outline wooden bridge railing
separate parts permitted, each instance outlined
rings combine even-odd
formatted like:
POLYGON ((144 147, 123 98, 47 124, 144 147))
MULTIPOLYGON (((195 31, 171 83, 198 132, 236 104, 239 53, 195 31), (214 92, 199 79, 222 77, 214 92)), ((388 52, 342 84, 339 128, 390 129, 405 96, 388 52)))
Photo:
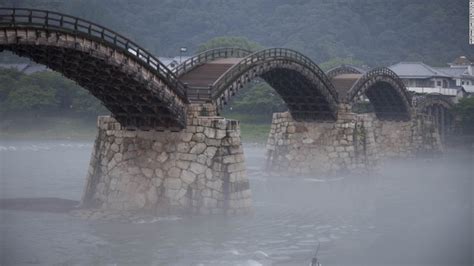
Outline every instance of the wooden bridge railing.
POLYGON ((225 88, 237 78, 253 66, 266 61, 281 60, 293 61, 303 66, 308 69, 320 79, 327 91, 337 104, 338 100, 338 95, 332 83, 322 69, 309 58, 306 56, 294 50, 283 48, 269 48, 251 54, 244 58, 225 73, 212 85, 212 99, 218 99, 222 95, 227 88, 225 88))
POLYGON ((191 57, 186 60, 173 69, 174 74, 179 77, 193 69, 198 66, 217 59, 224 58, 242 58, 252 53, 251 51, 239 48, 227 47, 219 48, 207 50, 191 57))
POLYGON ((0 28, 27 28, 51 30, 63 32, 74 35, 82 36, 97 41, 122 52, 134 59, 149 70, 158 76, 183 100, 187 102, 185 87, 177 78, 174 73, 158 60, 157 58, 134 42, 127 38, 109 29, 89 21, 84 20, 76 17, 45 10, 18 8, 0 8, 0 28))

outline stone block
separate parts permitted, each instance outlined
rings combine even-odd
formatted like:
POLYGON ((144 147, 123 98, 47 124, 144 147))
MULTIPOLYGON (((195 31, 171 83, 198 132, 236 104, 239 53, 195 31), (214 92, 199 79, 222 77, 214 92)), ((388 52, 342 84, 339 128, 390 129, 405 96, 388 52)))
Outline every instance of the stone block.
POLYGON ((205 173, 205 172, 207 168, 205 165, 194 162, 193 161, 190 165, 189 170, 194 173, 196 174, 200 174, 205 173))
POLYGON ((205 141, 206 140, 206 136, 202 133, 197 133, 193 135, 192 140, 193 141, 198 142, 196 143, 201 143, 205 141))
POLYGON ((144 176, 148 178, 152 178, 153 177, 154 171, 152 169, 146 168, 142 168, 141 170, 144 176))
POLYGON ((207 147, 205 151, 204 152, 205 155, 210 158, 214 157, 217 151, 217 147, 207 147))
POLYGON ((181 169, 180 169, 176 167, 172 167, 172 168, 168 170, 168 177, 177 178, 179 178, 181 174, 181 169))
POLYGON ((189 184, 193 183, 194 182, 196 178, 196 174, 193 172, 187 170, 183 170, 181 174, 181 179, 184 183, 189 184))
POLYGON ((166 189, 173 190, 178 190, 181 186, 182 183, 180 179, 178 178, 166 178, 164 182, 164 185, 166 189))
POLYGON ((188 161, 183 161, 179 160, 176 162, 176 166, 181 169, 188 169, 188 168, 190 164, 190 162, 188 161))
POLYGON ((189 151, 191 148, 190 143, 186 142, 182 142, 177 145, 177 151, 181 153, 185 153, 189 152, 189 151))
POLYGON ((157 188, 161 186, 162 182, 162 177, 154 177, 153 179, 152 177, 152 182, 153 186, 157 187, 157 188))
POLYGON ((204 129, 204 134, 207 138, 214 139, 216 138, 216 130, 212 128, 207 127, 205 128, 204 129))
POLYGON ((168 157, 168 153, 164 152, 163 152, 159 154, 157 158, 157 161, 161 163, 163 163, 167 160, 169 156, 168 157))
POLYGON ((202 143, 198 143, 191 148, 190 153, 193 154, 201 154, 206 150, 207 146, 206 144, 202 143))
POLYGON ((208 146, 219 147, 221 146, 221 140, 215 139, 206 139, 205 142, 208 146))

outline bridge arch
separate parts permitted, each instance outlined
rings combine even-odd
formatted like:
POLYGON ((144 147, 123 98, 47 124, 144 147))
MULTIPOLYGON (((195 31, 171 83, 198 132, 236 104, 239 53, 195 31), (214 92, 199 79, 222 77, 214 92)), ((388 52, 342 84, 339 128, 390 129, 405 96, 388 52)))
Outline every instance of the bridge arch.
POLYGON ((421 113, 425 113, 428 114, 429 108, 437 105, 449 110, 453 108, 454 107, 454 103, 448 99, 444 97, 436 95, 427 95, 416 101, 415 106, 416 110, 421 113))
POLYGON ((132 41, 111 30, 91 22, 75 17, 59 13, 44 10, 13 8, 0 8, 0 51, 8 50, 22 57, 27 57, 36 62, 47 66, 79 84, 102 102, 105 106, 122 125, 128 128, 148 129, 171 128, 184 128, 186 124, 186 106, 188 102, 184 86, 176 77, 173 72, 166 67, 155 57, 132 41))
POLYGON ((345 96, 345 101, 350 104, 352 104, 364 97, 367 97, 372 105, 377 118, 381 120, 385 120, 406 121, 411 119, 412 113, 412 103, 410 94, 401 80, 394 72, 389 69, 384 67, 380 67, 371 70, 362 75, 351 87, 345 96))
POLYGON ((428 95, 417 98, 415 102, 415 106, 417 113, 425 114, 431 116, 436 124, 442 140, 444 140, 446 136, 454 132, 455 130, 455 123, 456 117, 453 112, 454 104, 451 100, 441 95, 428 95))
POLYGON ((226 69, 216 77, 208 87, 209 94, 208 101, 216 104, 218 108, 222 108, 237 91, 252 80, 256 78, 261 78, 276 90, 288 107, 289 110, 295 120, 304 121, 327 120, 334 121, 337 117, 338 96, 332 84, 325 74, 312 60, 297 52, 289 49, 281 48, 269 48, 248 55, 242 58, 234 58, 235 61, 229 61, 226 69))
POLYGON ((172 69, 176 76, 180 77, 190 72, 200 66, 206 63, 220 59, 231 58, 242 58, 252 53, 250 50, 234 47, 220 47, 218 48, 210 49, 197 54, 187 59, 173 69, 172 69))
POLYGON ((339 75, 346 74, 363 74, 367 71, 362 68, 351 65, 340 65, 342 66, 335 67, 331 69, 326 72, 326 75, 331 79, 339 75))

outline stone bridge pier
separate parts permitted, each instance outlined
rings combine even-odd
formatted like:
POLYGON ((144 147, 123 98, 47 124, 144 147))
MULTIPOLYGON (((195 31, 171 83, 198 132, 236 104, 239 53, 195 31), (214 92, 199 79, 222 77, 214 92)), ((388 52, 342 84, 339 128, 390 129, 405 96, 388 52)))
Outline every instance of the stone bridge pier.
POLYGON ((383 121, 378 119, 374 113, 364 114, 358 114, 350 112, 350 105, 340 103, 337 120, 324 122, 299 122, 294 120, 289 112, 279 113, 274 114, 270 132, 267 143, 267 158, 266 167, 269 172, 319 175, 353 173, 365 173, 375 168, 382 159, 392 157, 408 157, 423 153, 439 152, 442 148, 437 129, 432 121, 421 115, 414 116, 410 121, 383 121))
POLYGON ((215 116, 217 110, 211 105, 190 105, 188 109, 188 127, 180 131, 133 131, 124 129, 113 117, 103 116, 98 118, 98 133, 93 152, 82 201, 83 207, 123 211, 144 211, 148 213, 194 213, 198 214, 221 213, 244 213, 251 210, 251 194, 246 173, 238 121, 230 120, 215 116))

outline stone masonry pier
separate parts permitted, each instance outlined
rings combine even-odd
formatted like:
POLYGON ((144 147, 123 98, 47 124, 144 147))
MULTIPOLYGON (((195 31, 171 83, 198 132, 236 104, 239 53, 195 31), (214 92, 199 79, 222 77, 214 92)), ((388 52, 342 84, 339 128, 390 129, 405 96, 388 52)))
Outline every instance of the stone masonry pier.
POLYGON ((91 160, 82 202, 83 207, 122 211, 143 211, 148 213, 161 214, 191 213, 202 214, 226 213, 231 214, 251 211, 251 194, 247 178, 238 122, 215 116, 200 116, 200 114, 212 115, 216 110, 209 111, 201 106, 189 106, 188 127, 179 132, 163 131, 132 131, 123 129, 115 119, 107 116, 98 118, 98 134, 91 160))
POLYGON ((411 121, 379 121, 374 114, 357 114, 349 112, 349 106, 340 105, 337 122, 296 122, 288 112, 274 114, 271 129, 267 143, 267 170, 274 173, 286 173, 322 175, 341 173, 355 173, 367 172, 376 167, 383 158, 393 158, 408 157, 424 153, 436 153, 441 151, 442 147, 436 127, 426 116, 416 115, 411 121))

